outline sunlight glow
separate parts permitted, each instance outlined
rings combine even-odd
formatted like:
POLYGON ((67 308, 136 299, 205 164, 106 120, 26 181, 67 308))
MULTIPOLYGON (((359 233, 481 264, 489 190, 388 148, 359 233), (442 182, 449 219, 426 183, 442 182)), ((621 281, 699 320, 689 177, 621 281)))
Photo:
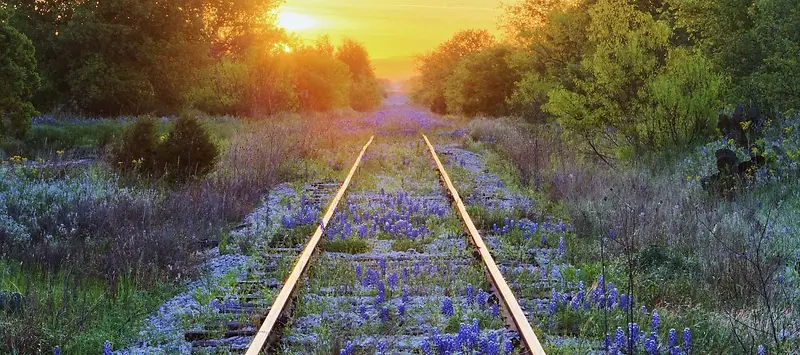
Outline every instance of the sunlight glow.
POLYGON ((307 15, 291 12, 284 11, 278 14, 277 22, 278 26, 290 31, 300 31, 309 29, 315 26, 316 22, 313 18, 307 15))

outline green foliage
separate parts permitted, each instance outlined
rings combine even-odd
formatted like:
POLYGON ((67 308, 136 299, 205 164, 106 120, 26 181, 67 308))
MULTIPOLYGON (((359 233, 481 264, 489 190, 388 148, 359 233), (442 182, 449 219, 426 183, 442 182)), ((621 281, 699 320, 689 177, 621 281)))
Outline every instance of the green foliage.
POLYGON ((685 29, 690 39, 710 57, 720 69, 732 78, 732 89, 727 98, 729 102, 752 102, 760 106, 782 112, 800 108, 800 101, 796 88, 800 80, 800 35, 797 30, 800 23, 800 14, 796 1, 788 0, 749 1, 735 0, 700 1, 689 0, 672 0, 678 26, 685 29))
POLYGON ((368 111, 379 106, 383 100, 383 89, 376 79, 367 50, 362 44, 350 39, 345 39, 336 50, 336 58, 348 66, 351 76, 352 84, 349 98, 350 106, 357 111, 368 111))
POLYGON ((294 51, 294 75, 296 79, 296 87, 302 109, 315 111, 324 111, 348 106, 351 86, 350 73, 348 66, 334 57, 332 46, 327 39, 323 38, 318 41, 314 47, 307 46, 294 51))
POLYGON ((671 32, 667 24, 653 18, 650 14, 638 10, 626 0, 601 0, 590 9, 589 42, 594 51, 581 62, 581 75, 575 79, 573 89, 561 88, 549 92, 549 101, 543 108, 554 115, 573 137, 588 145, 594 152, 603 156, 611 155, 631 144, 638 148, 645 148, 648 124, 641 119, 642 107, 647 103, 647 83, 661 70, 661 63, 666 53, 671 32))
POLYGON ((0 5, 0 139, 7 135, 19 138, 24 137, 30 126, 30 118, 37 114, 35 109, 30 100, 39 83, 39 77, 36 71, 36 62, 33 43, 22 33, 10 25, 8 19, 10 10, 7 5, 0 5))
POLYGON ((449 112, 464 114, 468 116, 484 115, 491 116, 501 116, 507 114, 506 97, 510 95, 514 89, 514 84, 519 78, 519 73, 509 65, 509 57, 512 53, 512 49, 506 46, 495 46, 471 54, 462 59, 447 80, 444 93, 447 107, 449 112))
POLYGON ((204 176, 212 170, 217 160, 219 153, 218 149, 207 131, 195 117, 182 116, 175 123, 167 138, 157 147, 157 167, 170 181, 181 182, 204 176))
POLYGON ((391 249, 395 251, 403 252, 407 252, 408 250, 413 249, 419 252, 424 252, 426 243, 419 239, 399 238, 401 239, 396 239, 392 242, 391 249))
POLYGON ((494 43, 494 37, 486 30, 466 30, 457 33, 449 40, 430 52, 417 58, 418 69, 421 75, 420 79, 412 94, 412 98, 419 103, 427 106, 437 113, 447 113, 448 109, 445 97, 445 87, 448 79, 461 59, 474 52, 479 51, 490 46, 494 43))
POLYGON ((356 237, 352 237, 342 240, 324 240, 321 244, 321 249, 328 252, 333 252, 353 254, 359 254, 368 252, 371 249, 367 241, 356 237))
POLYGON ((156 163, 156 154, 158 146, 158 133, 156 120, 148 115, 140 118, 129 127, 126 130, 118 144, 114 149, 111 162, 120 170, 128 172, 134 171, 148 175, 155 173, 156 163))
POLYGON ((185 107, 187 94, 199 72, 221 58, 238 56, 258 42, 268 42, 273 46, 279 39, 275 26, 263 26, 269 19, 267 14, 279 4, 275 0, 255 0, 219 2, 190 0, 164 1, 153 0, 137 1, 113 0, 99 3, 76 1, 69 2, 57 1, 18 2, 12 23, 33 39, 45 84, 37 97, 37 104, 46 109, 72 109, 95 115, 135 114, 153 112, 176 113, 185 107))
POLYGON ((715 116, 722 105, 721 98, 725 83, 723 76, 715 71, 709 60, 699 53, 693 53, 680 47, 670 51, 664 71, 650 82, 649 93, 650 103, 646 108, 643 133, 646 142, 651 148, 662 149, 673 147, 684 147, 701 139, 712 135, 716 126, 715 116))
POLYGON ((248 88, 248 82, 250 78, 248 67, 245 63, 228 58, 224 58, 201 71, 197 74, 198 79, 188 91, 186 99, 188 106, 198 109, 211 115, 220 115, 244 112, 246 103, 245 98, 248 88))

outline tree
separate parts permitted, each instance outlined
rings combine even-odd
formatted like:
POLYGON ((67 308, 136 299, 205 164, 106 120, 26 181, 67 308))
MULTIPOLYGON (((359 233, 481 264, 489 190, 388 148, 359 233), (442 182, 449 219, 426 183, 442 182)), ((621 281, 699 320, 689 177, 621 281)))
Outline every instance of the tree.
POLYGON ((419 103, 429 106, 433 112, 443 114, 448 112, 445 96, 445 86, 449 77, 461 59, 474 52, 480 51, 494 44, 494 38, 487 30, 465 30, 455 34, 451 39, 440 45, 434 50, 417 58, 417 66, 421 76, 420 84, 413 96, 419 103))
POLYGON ((724 71, 732 79, 732 87, 727 98, 729 102, 749 102, 769 111, 784 111, 800 109, 800 50, 800 33, 796 30, 800 24, 800 11, 795 0, 765 0, 761 1, 733 0, 700 1, 696 0, 670 0, 671 5, 675 8, 677 25, 688 33, 693 42, 697 44, 719 69, 724 71))
POLYGON ((295 50, 292 54, 294 69, 294 75, 301 108, 314 111, 324 111, 348 106, 351 86, 350 73, 348 66, 333 56, 334 51, 326 43, 328 41, 320 41, 313 47, 305 47, 295 50))
POLYGON ((30 100, 39 83, 39 77, 36 71, 35 49, 31 41, 23 34, 9 24, 10 10, 7 5, 0 5, 0 137, 7 135, 22 138, 30 127, 30 118, 37 114, 35 109, 30 100))
POLYGON ((663 72, 654 78, 648 85, 649 100, 640 129, 640 133, 649 147, 656 149, 687 146, 713 134, 716 127, 715 117, 718 113, 718 108, 722 107, 721 98, 727 81, 724 76, 716 71, 712 63, 700 53, 681 48, 670 49, 663 72))
POLYGON ((590 8, 589 43, 594 51, 581 62, 580 75, 574 81, 574 89, 560 88, 548 93, 549 101, 544 107, 546 111, 554 115, 571 133, 573 137, 582 141, 595 153, 605 159, 620 148, 631 147, 646 148, 639 133, 642 108, 646 101, 646 90, 649 79, 659 72, 667 52, 671 32, 666 23, 654 19, 650 14, 637 10, 635 6, 626 0, 602 0, 590 8))
POLYGON ((368 52, 362 44, 351 39, 344 39, 336 51, 336 58, 348 66, 350 72, 352 83, 349 100, 352 108, 358 111, 367 111, 375 108, 379 106, 383 100, 383 90, 376 78, 368 52))
POLYGON ((462 59, 446 82, 446 89, 445 93, 446 103, 449 111, 470 116, 483 115, 497 117, 505 115, 509 112, 506 103, 506 99, 514 90, 514 83, 518 81, 521 75, 509 65, 508 58, 512 53, 512 48, 500 45, 475 52, 462 59))

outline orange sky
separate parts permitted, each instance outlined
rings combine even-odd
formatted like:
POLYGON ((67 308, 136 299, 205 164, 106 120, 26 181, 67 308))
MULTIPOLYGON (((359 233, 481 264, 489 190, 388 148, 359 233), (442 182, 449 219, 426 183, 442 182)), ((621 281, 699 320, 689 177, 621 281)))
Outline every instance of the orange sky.
POLYGON ((280 10, 310 17, 314 21, 311 28, 295 31, 301 38, 311 39, 326 33, 336 43, 343 37, 349 37, 365 44, 371 55, 378 76, 395 80, 406 78, 414 74, 413 59, 415 55, 429 50, 448 39, 458 30, 472 28, 488 29, 496 33, 496 21, 500 12, 499 7, 501 0, 323 0, 287 0, 280 10))

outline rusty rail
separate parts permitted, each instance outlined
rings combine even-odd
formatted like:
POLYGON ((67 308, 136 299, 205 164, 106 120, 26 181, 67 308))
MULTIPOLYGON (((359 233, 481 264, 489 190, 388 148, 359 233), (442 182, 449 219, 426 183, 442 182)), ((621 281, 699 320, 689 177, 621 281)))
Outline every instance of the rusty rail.
POLYGON ((476 227, 470 217, 462 200, 448 175, 428 137, 424 134, 422 135, 436 164, 443 182, 455 203, 461 217, 470 233, 472 242, 479 253, 496 292, 503 303, 505 309, 511 320, 511 324, 519 333, 523 344, 529 354, 544 355, 545 353, 539 341, 513 293, 502 275, 476 227))
POLYGON ((287 279, 284 283, 269 312, 265 320, 249 346, 246 355, 256 355, 260 353, 271 337, 276 325, 289 304, 300 280, 307 269, 311 258, 321 238, 325 227, 332 217, 335 210, 346 191, 367 149, 373 141, 374 136, 372 136, 361 151, 350 171, 328 208, 320 224, 305 247, 287 279))

